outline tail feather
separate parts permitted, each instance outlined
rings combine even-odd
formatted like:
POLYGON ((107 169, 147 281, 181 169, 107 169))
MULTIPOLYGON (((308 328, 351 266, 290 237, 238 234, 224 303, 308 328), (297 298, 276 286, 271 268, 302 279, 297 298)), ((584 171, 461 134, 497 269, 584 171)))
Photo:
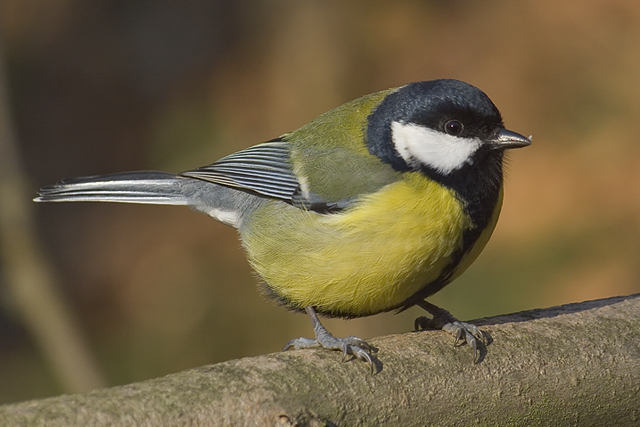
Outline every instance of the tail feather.
POLYGON ((104 202, 114 202, 148 204, 189 205, 189 201, 184 193, 183 183, 185 179, 176 175, 162 172, 148 171, 130 172, 117 174, 69 179, 54 185, 40 189, 34 201, 39 202, 99 201, 104 202))

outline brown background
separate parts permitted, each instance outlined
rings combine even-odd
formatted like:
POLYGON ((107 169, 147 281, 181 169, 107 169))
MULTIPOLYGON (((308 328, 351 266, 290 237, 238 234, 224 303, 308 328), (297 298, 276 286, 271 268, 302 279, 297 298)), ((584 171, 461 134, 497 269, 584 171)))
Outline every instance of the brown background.
MULTIPOLYGON (((460 279, 431 300, 466 319, 640 291, 640 3, 632 0, 589 0, 578 3, 541 0, 479 2, 455 1, 368 1, 228 0, 208 1, 6 0, 0 4, 0 26, 8 72, 12 111, 23 160, 35 189, 65 177, 154 168, 175 172, 207 164, 222 156, 297 128, 322 112, 364 94, 418 80, 447 77, 465 80, 485 90, 499 107, 509 129, 534 137, 532 147, 510 153, 504 210, 494 237, 477 263, 460 279)), ((63 290, 110 384, 123 384, 228 359, 278 351, 290 338, 313 334, 308 319, 262 300, 233 230, 187 208, 98 204, 37 205, 38 233, 62 280, 63 290)), ((0 403, 59 394, 62 390, 19 320, 0 280, 0 403)), ((328 320, 325 325, 337 335, 357 335, 365 338, 410 330, 420 310, 414 309, 397 316, 387 314, 352 321, 328 320)))

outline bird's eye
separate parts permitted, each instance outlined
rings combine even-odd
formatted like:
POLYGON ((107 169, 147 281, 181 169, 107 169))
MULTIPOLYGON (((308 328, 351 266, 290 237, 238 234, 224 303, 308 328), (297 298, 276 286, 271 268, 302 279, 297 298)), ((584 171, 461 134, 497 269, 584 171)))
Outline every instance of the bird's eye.
POLYGON ((450 120, 445 123, 444 127, 444 131, 448 134, 454 136, 461 134, 464 128, 463 124, 460 121, 456 120, 450 120))

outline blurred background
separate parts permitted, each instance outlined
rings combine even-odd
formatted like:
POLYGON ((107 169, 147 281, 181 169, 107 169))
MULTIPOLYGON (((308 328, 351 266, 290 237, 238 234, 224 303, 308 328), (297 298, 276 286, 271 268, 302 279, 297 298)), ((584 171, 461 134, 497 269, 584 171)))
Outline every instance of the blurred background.
MULTIPOLYGON (((31 204, 37 188, 68 177, 144 169, 177 172, 208 164, 223 156, 301 126, 322 112, 365 94, 415 81, 446 77, 462 79, 483 89, 500 108, 508 128, 533 137, 533 146, 510 153, 504 209, 493 239, 475 264, 458 281, 430 299, 463 320, 586 300, 640 292, 640 5, 635 0, 587 0, 579 3, 538 0, 478 2, 462 1, 219 0, 179 2, 168 0, 56 0, 5 0, 0 3, 0 35, 5 73, 7 119, 1 130, 13 144, 18 157, 5 166, 5 179, 23 173, 22 213, 36 256, 34 265, 44 266, 41 279, 53 290, 21 293, 32 283, 29 274, 10 274, 21 258, 12 252, 23 240, 4 236, 0 261, 0 404, 143 380, 211 363, 278 351, 290 338, 313 335, 309 320, 262 299, 233 229, 186 208, 104 204, 31 204), (41 331, 23 311, 25 298, 47 306, 49 292, 66 326, 65 339, 41 331), (79 349, 71 366, 84 366, 86 371, 76 383, 64 377, 64 352, 71 347, 79 349), (58 353, 49 349, 72 338, 58 353)), ((400 315, 386 314, 351 321, 329 320, 325 324, 336 336, 355 335, 365 338, 409 331, 421 310, 414 308, 400 315)))

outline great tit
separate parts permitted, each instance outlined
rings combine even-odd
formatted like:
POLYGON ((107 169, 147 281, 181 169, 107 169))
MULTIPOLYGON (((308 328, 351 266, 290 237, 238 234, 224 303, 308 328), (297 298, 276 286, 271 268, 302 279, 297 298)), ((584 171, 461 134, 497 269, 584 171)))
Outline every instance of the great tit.
POLYGON ((477 357, 478 340, 485 339, 477 326, 459 321, 448 312, 424 300, 458 277, 478 256, 495 228, 503 200, 503 150, 530 145, 531 139, 505 129, 500 112, 485 93, 462 81, 444 79, 416 82, 361 97, 325 113, 293 132, 229 155, 208 166, 177 174, 149 171, 134 172, 70 179, 40 190, 37 202, 94 201, 179 205, 187 205, 237 229, 248 260, 261 279, 267 295, 293 310, 304 311, 311 317, 316 339, 299 338, 286 343, 284 350, 320 346, 373 363, 370 346, 359 337, 336 338, 323 327, 316 314, 333 317, 354 318, 420 305, 434 317, 416 319, 416 329, 434 327, 450 332, 460 341, 468 343, 477 357))

